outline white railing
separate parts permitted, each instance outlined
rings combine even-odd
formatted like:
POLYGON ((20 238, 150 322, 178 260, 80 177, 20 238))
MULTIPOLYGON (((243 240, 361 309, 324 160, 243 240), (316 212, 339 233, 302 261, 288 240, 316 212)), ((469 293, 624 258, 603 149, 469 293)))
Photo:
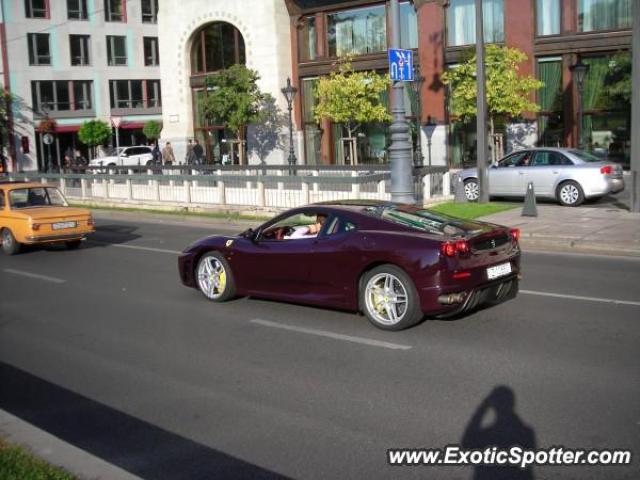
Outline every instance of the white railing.
MULTIPOLYGON (((340 175, 330 176, 315 174, 303 176, 286 174, 281 170, 275 175, 220 174, 198 175, 164 175, 149 171, 146 175, 136 174, 23 174, 12 175, 11 179, 35 181, 57 185, 71 201, 75 199, 100 203, 120 203, 124 205, 160 205, 187 207, 209 207, 228 206, 287 209, 312 203, 352 199, 390 201, 390 174, 355 171, 340 175)), ((447 199, 450 195, 450 174, 442 167, 416 171, 416 195, 420 202, 425 203, 441 199, 447 199)))

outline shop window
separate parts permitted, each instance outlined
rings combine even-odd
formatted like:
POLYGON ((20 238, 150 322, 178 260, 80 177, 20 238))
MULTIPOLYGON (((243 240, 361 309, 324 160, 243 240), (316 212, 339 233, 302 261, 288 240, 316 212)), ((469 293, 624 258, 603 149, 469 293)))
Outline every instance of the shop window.
POLYGON ((537 35, 540 36, 555 35, 560 33, 561 13, 561 0, 536 0, 537 35))
POLYGON ((317 34, 315 17, 307 17, 302 20, 302 23, 299 29, 299 38, 300 60, 303 61, 311 61, 317 59, 317 34))
POLYGON ((538 102, 540 106, 540 112, 538 115, 538 141, 540 146, 559 147, 564 145, 563 85, 562 70, 562 60, 559 56, 550 58, 539 58, 537 62, 537 78, 545 84, 538 92, 538 102))
MULTIPOLYGON (((475 44, 475 0, 451 0, 447 12, 447 37, 449 46, 462 46, 475 44)), ((483 0, 483 23, 484 39, 486 43, 499 43, 504 41, 504 0, 483 0)))
POLYGON ((585 32, 599 30, 608 30, 624 28, 630 28, 632 23, 632 4, 635 0, 578 0, 578 29, 585 32))
POLYGON ((400 31, 400 38, 401 48, 406 49, 414 49, 418 48, 418 38, 417 17, 415 9, 412 3, 406 2, 400 4, 400 22, 401 26, 400 31))
POLYGON ((382 52, 387 49, 386 40, 386 12, 384 6, 374 6, 335 13, 327 16, 329 55, 333 57, 341 57, 347 55, 359 55, 382 52))

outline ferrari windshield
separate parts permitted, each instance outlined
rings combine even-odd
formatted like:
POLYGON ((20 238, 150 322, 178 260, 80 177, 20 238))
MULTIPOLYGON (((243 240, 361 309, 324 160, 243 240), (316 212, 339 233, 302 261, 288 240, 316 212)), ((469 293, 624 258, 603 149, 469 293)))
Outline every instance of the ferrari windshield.
POLYGON ((365 212, 373 215, 390 222, 413 228, 420 231, 443 235, 457 235, 462 234, 466 231, 457 225, 455 219, 424 209, 407 205, 381 205, 383 206, 367 207, 365 212))
POLYGON ((19 209, 40 207, 63 206, 68 206, 64 198, 57 188, 49 187, 34 187, 32 188, 24 188, 11 190, 9 193, 9 201, 12 209, 19 209))

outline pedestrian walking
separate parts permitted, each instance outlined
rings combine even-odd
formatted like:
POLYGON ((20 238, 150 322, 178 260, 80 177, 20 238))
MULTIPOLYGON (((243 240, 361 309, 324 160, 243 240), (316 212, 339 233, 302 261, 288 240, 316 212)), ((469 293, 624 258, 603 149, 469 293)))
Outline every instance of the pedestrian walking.
POLYGON ((204 152, 203 147, 198 143, 200 142, 196 139, 195 138, 194 143, 193 149, 194 163, 197 165, 201 165, 203 164, 203 160, 204 152))
POLYGON ((162 163, 162 156, 158 143, 155 143, 155 145, 152 151, 153 161, 154 165, 161 165, 162 163))
POLYGON ((185 163, 189 165, 192 165, 194 161, 193 147, 193 143, 191 139, 189 139, 187 143, 187 147, 185 157, 185 163))
POLYGON ((165 146, 162 151, 161 154, 165 165, 171 165, 175 162, 175 158, 173 150, 170 142, 166 142, 165 146))

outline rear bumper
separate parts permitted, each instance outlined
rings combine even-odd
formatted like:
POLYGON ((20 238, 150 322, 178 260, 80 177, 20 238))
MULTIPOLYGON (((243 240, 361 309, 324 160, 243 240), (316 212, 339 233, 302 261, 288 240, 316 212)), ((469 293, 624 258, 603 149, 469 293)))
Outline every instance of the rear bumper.
POLYGON ((53 235, 31 236, 26 236, 23 243, 28 244, 49 243, 69 241, 78 240, 84 240, 89 232, 81 232, 77 233, 59 234, 53 235))
POLYGON ((517 273, 509 276, 477 287, 467 292, 464 302, 455 306, 450 310, 437 316, 444 318, 459 315, 473 310, 480 306, 488 304, 498 304, 513 299, 517 296, 519 289, 519 281, 517 273))
POLYGON ((589 182, 583 185, 584 189, 585 197, 589 198, 603 196, 612 193, 617 193, 625 189, 624 178, 608 178, 602 175, 597 181, 589 182))

